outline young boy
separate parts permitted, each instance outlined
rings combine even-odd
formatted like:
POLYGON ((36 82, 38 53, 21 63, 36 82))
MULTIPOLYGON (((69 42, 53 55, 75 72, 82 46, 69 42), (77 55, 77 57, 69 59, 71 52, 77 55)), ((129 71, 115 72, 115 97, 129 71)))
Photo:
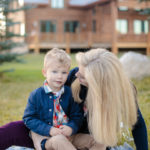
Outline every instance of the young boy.
POLYGON ((46 79, 43 86, 35 90, 30 94, 26 108, 24 113, 23 120, 25 124, 31 131, 31 135, 34 145, 37 150, 51 149, 74 150, 75 148, 71 143, 68 138, 71 135, 76 133, 80 127, 82 123, 83 114, 82 110, 78 104, 73 100, 70 88, 64 85, 67 79, 71 63, 71 60, 69 56, 65 51, 55 48, 54 48, 45 55, 44 62, 44 66, 42 72, 46 79))

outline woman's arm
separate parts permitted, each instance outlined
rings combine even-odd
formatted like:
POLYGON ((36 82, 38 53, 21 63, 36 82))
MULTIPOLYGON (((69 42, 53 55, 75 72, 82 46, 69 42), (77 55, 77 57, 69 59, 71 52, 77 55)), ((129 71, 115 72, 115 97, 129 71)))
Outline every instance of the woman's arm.
POLYGON ((145 122, 139 109, 138 107, 138 118, 137 122, 134 126, 132 132, 132 134, 134 138, 134 142, 136 146, 136 149, 139 150, 148 150, 148 142, 147 129, 145 123, 145 122))
POLYGON ((78 67, 77 67, 75 68, 74 68, 71 70, 70 71, 66 82, 65 85, 70 86, 71 86, 72 83, 76 78, 75 74, 78 72, 78 67))
POLYGON ((138 112, 137 117, 138 115, 137 121, 132 130, 132 134, 134 138, 134 142, 136 146, 136 150, 148 150, 148 141, 147 130, 145 122, 139 108, 137 98, 137 90, 134 84, 132 83, 134 93, 136 104, 137 102, 137 114, 138 112))

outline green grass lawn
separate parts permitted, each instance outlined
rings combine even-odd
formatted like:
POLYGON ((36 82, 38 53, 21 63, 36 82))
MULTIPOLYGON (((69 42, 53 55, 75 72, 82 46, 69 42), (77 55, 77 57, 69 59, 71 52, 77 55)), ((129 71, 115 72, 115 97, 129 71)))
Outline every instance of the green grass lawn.
MULTIPOLYGON (((43 62, 44 55, 42 54, 26 54, 28 55, 20 56, 20 58, 24 60, 23 63, 18 63, 14 62, 10 63, 6 63, 0 66, 0 71, 14 68, 14 71, 5 73, 4 75, 0 77, 0 126, 5 124, 11 121, 21 120, 27 101, 29 95, 31 91, 40 86, 43 84, 44 79, 41 73, 43 62)), ((138 91, 139 105, 147 126, 149 138, 150 136, 150 77, 147 77, 140 81, 136 80, 132 81, 134 82, 136 86, 138 91)), ((72 62, 72 67, 76 66, 74 55, 71 55, 73 61, 72 62)), ((149 144, 149 150, 150 148, 150 143, 149 144)), ((149 140, 150 141, 150 137, 149 140)))

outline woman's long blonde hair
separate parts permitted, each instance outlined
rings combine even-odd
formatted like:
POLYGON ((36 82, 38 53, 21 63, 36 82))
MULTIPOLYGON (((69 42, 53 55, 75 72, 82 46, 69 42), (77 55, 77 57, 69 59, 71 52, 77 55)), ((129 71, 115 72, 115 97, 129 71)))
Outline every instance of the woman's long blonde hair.
MULTIPOLYGON (((137 117, 137 111, 136 104, 133 91, 133 88, 130 81, 124 72, 123 68, 117 57, 112 53, 104 49, 93 49, 84 53, 77 53, 76 57, 78 64, 83 66, 85 70, 85 78, 88 84, 88 91, 86 99, 88 111, 89 112, 88 121, 89 128, 92 135, 97 142, 104 144, 108 146, 115 146, 118 140, 118 135, 120 135, 121 131, 120 123, 123 122, 124 126, 128 127, 132 127, 136 123, 137 117)), ((74 99, 79 102, 80 101, 79 94, 79 83, 77 80, 72 84, 72 88, 74 99)))

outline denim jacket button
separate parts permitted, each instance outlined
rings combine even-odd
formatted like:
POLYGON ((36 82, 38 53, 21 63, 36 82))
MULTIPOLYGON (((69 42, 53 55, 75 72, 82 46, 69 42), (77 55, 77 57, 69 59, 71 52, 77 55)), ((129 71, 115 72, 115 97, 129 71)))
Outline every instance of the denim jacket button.
POLYGON ((50 121, 48 124, 51 125, 50 121))
POLYGON ((52 97, 53 96, 50 96, 50 100, 52 97))
POLYGON ((50 113, 52 110, 53 109, 49 109, 50 113))

